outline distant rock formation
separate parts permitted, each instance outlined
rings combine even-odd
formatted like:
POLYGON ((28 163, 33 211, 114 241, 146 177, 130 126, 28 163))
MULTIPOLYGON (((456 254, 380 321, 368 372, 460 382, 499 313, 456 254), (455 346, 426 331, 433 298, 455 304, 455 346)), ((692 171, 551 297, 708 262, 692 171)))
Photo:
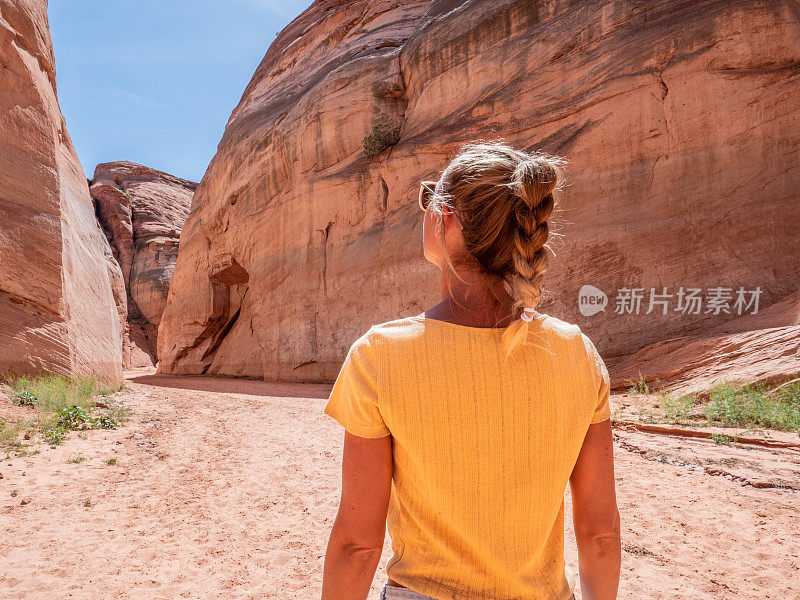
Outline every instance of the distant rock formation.
POLYGON ((121 267, 126 289, 127 323, 123 340, 123 363, 125 368, 156 365, 157 331, 166 302, 170 282, 177 258, 180 232, 188 215, 192 197, 197 184, 151 168, 130 162, 111 162, 101 164, 96 167, 90 188, 91 195, 95 201, 97 216, 111 245, 114 255, 121 267))
POLYGON ((122 331, 126 316, 124 302, 116 302, 125 295, 121 271, 97 222, 87 183, 61 114, 56 95, 55 65, 47 15, 47 3, 40 0, 0 0, 0 374, 31 374, 41 372, 94 375, 109 382, 122 381, 122 331))
POLYGON ((199 186, 181 240, 181 251, 159 332, 160 372, 240 374, 287 380, 333 380, 349 345, 373 323, 414 314, 439 300, 438 274, 421 256, 421 214, 415 203, 419 180, 437 176, 465 140, 503 138, 514 146, 566 155, 571 183, 563 193, 551 268, 546 277, 542 311, 580 325, 605 356, 622 356, 659 341, 717 325, 738 315, 723 311, 679 312, 674 304, 679 287, 760 289, 762 310, 800 288, 800 165, 797 142, 800 137, 800 25, 795 1, 660 1, 646 3, 538 2, 515 0, 354 1, 318 0, 277 36, 229 119, 217 152, 199 186), (614 310, 614 297, 604 312, 584 317, 578 310, 578 291, 588 283, 609 294, 631 288, 673 294, 670 310, 648 311, 648 295, 639 310, 614 310), (385 140, 383 152, 363 139, 385 140))

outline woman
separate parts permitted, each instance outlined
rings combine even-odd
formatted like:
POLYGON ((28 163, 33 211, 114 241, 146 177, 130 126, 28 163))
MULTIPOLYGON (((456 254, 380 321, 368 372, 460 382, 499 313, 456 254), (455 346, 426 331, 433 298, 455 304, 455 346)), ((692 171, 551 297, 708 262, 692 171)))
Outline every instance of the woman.
POLYGON ((570 481, 583 600, 616 599, 620 564, 619 516, 615 496, 608 371, 590 339, 575 325, 535 311, 546 267, 548 230, 561 175, 561 160, 542 154, 528 154, 499 143, 477 143, 464 146, 433 187, 424 181, 420 190, 425 258, 441 269, 442 301, 420 314, 372 326, 351 346, 324 411, 345 427, 340 505, 326 550, 322 600, 365 600, 382 552, 387 524, 394 555, 389 559, 381 599, 529 599, 566 600, 573 597, 574 577, 563 558, 564 491, 570 481))

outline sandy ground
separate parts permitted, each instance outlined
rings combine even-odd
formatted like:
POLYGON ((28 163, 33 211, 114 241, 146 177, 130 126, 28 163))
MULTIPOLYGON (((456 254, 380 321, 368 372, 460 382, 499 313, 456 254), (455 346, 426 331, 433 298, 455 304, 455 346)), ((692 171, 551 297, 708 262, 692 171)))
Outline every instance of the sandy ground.
MULTIPOLYGON (((130 391, 122 394, 123 402, 135 412, 130 425, 114 431, 88 431, 83 440, 76 432, 60 447, 0 462, 0 599, 87 598, 161 599, 184 598, 319 598, 325 545, 338 506, 343 429, 321 412, 330 386, 274 384, 238 379, 161 376, 128 371, 130 391), (67 460, 80 454, 88 459, 77 464, 67 460)), ((800 599, 800 490, 800 454, 798 450, 716 445, 710 442, 620 430, 616 452, 618 492, 623 524, 623 570, 620 597, 626 599, 800 599)), ((384 565, 390 556, 388 535, 370 598, 375 600, 385 579, 384 565)), ((567 531, 567 559, 576 569, 577 559, 572 533, 567 531)))

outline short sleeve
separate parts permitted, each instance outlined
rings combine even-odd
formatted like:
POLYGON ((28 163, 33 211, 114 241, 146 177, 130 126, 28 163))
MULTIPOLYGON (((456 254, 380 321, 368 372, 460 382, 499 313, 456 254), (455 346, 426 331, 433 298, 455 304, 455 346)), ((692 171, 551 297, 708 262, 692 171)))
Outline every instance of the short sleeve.
POLYGON ((611 415, 610 404, 610 377, 606 366, 599 354, 595 346, 588 336, 582 333, 582 335, 595 375, 595 384, 596 396, 593 394, 594 405, 592 417, 589 423, 594 424, 609 419, 611 415))
POLYGON ((377 347, 369 330, 357 340, 350 348, 331 391, 324 413, 333 418, 349 432, 359 437, 376 438, 390 435, 390 431, 385 423, 378 404, 378 360, 377 347))

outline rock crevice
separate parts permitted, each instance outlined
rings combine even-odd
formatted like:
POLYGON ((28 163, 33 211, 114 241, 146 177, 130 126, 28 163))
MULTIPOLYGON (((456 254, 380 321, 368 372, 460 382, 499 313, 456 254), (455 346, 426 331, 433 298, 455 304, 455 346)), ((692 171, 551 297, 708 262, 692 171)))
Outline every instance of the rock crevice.
POLYGON ((128 312, 123 335, 123 361, 125 368, 156 365, 157 330, 164 308, 170 281, 177 261, 179 236, 189 211, 192 196, 197 184, 136 163, 121 161, 97 165, 90 186, 90 192, 95 204, 95 212, 122 272, 125 288, 120 300, 128 312))

